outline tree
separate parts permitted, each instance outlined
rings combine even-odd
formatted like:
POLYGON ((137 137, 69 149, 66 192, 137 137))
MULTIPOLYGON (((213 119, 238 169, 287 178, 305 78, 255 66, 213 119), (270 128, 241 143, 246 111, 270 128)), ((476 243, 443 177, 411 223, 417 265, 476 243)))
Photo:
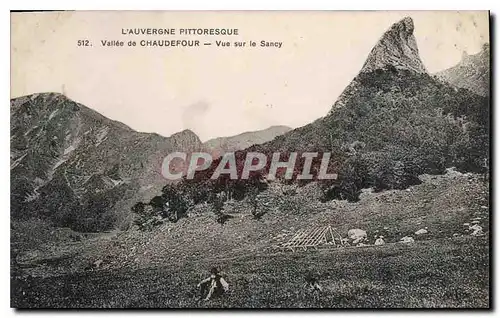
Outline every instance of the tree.
POLYGON ((227 197, 227 195, 223 192, 219 193, 213 193, 212 195, 213 199, 211 200, 212 202, 212 206, 214 213, 217 217, 216 221, 222 225, 224 225, 230 218, 234 217, 230 215, 223 212, 224 206, 224 202, 227 197))
POLYGON ((259 220, 265 214, 265 210, 259 209, 259 202, 257 197, 259 193, 258 189, 254 187, 252 187, 248 192, 247 197, 248 195, 248 201, 250 205, 251 211, 252 214, 254 219, 259 220))
POLYGON ((187 216, 187 212, 193 203, 189 199, 188 192, 183 192, 183 190, 173 185, 167 185, 162 190, 162 195, 153 197, 148 204, 141 202, 136 203, 132 208, 132 210, 137 216, 134 223, 142 230, 149 230, 158 225, 162 224, 167 220, 174 223, 178 221, 181 218, 187 216))
POLYGON ((144 213, 144 209, 146 205, 142 202, 138 202, 132 207, 132 211, 137 214, 142 214, 144 213))

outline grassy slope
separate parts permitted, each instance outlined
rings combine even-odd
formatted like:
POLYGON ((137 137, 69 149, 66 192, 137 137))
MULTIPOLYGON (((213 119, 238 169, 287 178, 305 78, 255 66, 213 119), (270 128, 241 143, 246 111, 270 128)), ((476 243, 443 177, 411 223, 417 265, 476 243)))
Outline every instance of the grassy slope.
POLYGON ((244 256, 236 259, 224 259, 216 261, 224 270, 232 289, 226 297, 208 302, 199 301, 194 287, 199 279, 200 268, 212 266, 211 260, 205 259, 197 263, 171 264, 161 268, 132 271, 123 270, 103 271, 81 275, 71 275, 48 278, 31 278, 14 284, 12 305, 20 307, 28 306, 47 307, 215 307, 327 307, 331 308, 360 307, 488 307, 488 249, 486 238, 475 238, 467 237, 447 240, 432 240, 410 245, 402 244, 389 244, 379 247, 350 248, 292 253, 288 252, 244 256), (308 271, 317 272, 324 290, 319 296, 303 290, 304 277, 308 271))
POLYGON ((271 211, 260 221, 252 220, 247 205, 239 204, 225 208, 236 216, 223 226, 217 224, 208 207, 199 206, 198 211, 206 214, 190 217, 148 233, 129 231, 71 243, 48 244, 35 251, 20 254, 18 260, 23 268, 20 279, 13 281, 13 305, 24 306, 30 303, 36 306, 148 306, 152 307, 205 306, 258 307, 323 306, 332 307, 373 306, 453 306, 466 307, 487 306, 488 274, 488 246, 485 238, 470 238, 462 224, 480 216, 483 229, 488 230, 487 188, 480 176, 451 172, 443 176, 422 176, 423 183, 404 191, 389 191, 378 193, 364 193, 358 203, 339 201, 320 203, 315 197, 317 190, 311 185, 299 189, 295 196, 284 196, 272 186, 266 199, 278 201, 279 211, 271 211), (351 248, 326 251, 310 251, 297 253, 283 252, 273 246, 289 237, 300 228, 329 223, 344 234, 352 227, 367 230, 372 244, 376 231, 384 234, 390 243, 423 227, 428 227, 429 235, 417 238, 415 245, 389 244, 383 247, 351 248), (222 302, 198 303, 193 290, 196 282, 213 265, 221 266, 235 290, 222 302), (318 301, 298 289, 307 270, 318 271, 326 291, 318 301), (83 272, 84 266, 100 259, 104 262, 99 271, 83 272), (452 239, 454 232, 459 236, 452 239))

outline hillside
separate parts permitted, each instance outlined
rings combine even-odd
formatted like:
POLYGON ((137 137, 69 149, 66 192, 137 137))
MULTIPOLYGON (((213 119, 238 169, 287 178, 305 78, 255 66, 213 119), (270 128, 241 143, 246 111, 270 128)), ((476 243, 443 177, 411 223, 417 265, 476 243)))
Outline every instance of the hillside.
MULTIPOLYGON (((331 153, 329 170, 338 174, 337 180, 319 180, 322 193, 320 200, 325 201, 334 199, 358 201, 363 189, 371 188, 377 191, 406 188, 420 183, 418 176, 422 174, 443 174, 446 168, 454 167, 463 172, 486 173, 489 168, 489 102, 487 98, 477 95, 466 89, 457 88, 427 73, 420 59, 414 35, 414 26, 411 18, 405 18, 390 27, 371 51, 359 73, 346 88, 327 115, 310 124, 287 132, 266 143, 258 144, 236 152, 237 171, 241 173, 247 152, 258 151, 267 154, 267 166, 257 173, 251 175, 250 180, 232 180, 226 175, 214 180, 210 179, 220 160, 214 160, 209 170, 196 173, 194 180, 186 181, 186 196, 194 197, 193 201, 209 201, 214 192, 224 192, 227 199, 234 198, 240 200, 251 193, 251 188, 258 186, 261 191, 268 186, 261 181, 266 176, 272 154, 279 151, 283 154, 282 161, 290 152, 307 152, 331 153)), ((303 170, 304 160, 300 159, 295 166, 294 177, 303 170)), ((312 163, 312 170, 318 170, 319 160, 312 163)), ((299 181, 303 185, 309 181, 299 181)))
POLYGON ((183 150, 188 151, 199 150, 204 147, 198 137, 190 131, 185 131, 167 138, 156 134, 140 133, 133 130, 121 123, 111 120, 88 108, 56 93, 43 93, 11 99, 11 216, 15 219, 27 219, 33 217, 45 217, 57 226, 69 227, 81 231, 101 231, 128 224, 131 216, 130 207, 138 200, 148 200, 167 183, 161 175, 160 166, 164 156, 170 152, 183 150))
POLYGON ((413 34, 414 28, 411 18, 405 18, 389 28, 370 53, 360 72, 346 88, 327 115, 310 124, 284 134, 267 143, 251 148, 262 152, 283 151, 331 151, 333 160, 337 161, 339 181, 327 190, 332 198, 348 198, 356 201, 362 188, 402 189, 416 182, 415 177, 423 173, 442 173, 446 167, 456 166, 463 171, 484 171, 487 166, 489 143, 489 102, 487 98, 475 94, 468 90, 454 87, 427 73, 421 62, 413 34))
POLYGON ((225 137, 220 137, 208 140, 204 144, 205 147, 213 152, 215 156, 228 152, 242 150, 256 144, 261 144, 272 140, 276 137, 293 129, 286 126, 271 126, 269 128, 257 131, 247 132, 233 136, 225 137))
POLYGON ((439 78, 457 87, 467 89, 475 93, 485 97, 490 95, 490 47, 487 42, 478 53, 471 55, 464 51, 460 62, 456 65, 450 68, 437 73, 436 74, 439 78))
POLYGON ((269 199, 279 203, 260 220, 252 220, 248 202, 238 203, 238 212, 227 207, 236 217, 223 226, 215 222, 215 216, 207 212, 208 206, 200 205, 190 217, 173 224, 165 224, 149 232, 127 231, 99 237, 40 245, 38 249, 20 253, 17 258, 20 270, 13 286, 14 304, 18 306, 123 307, 180 307, 189 306, 228 307, 251 306, 293 307, 297 306, 358 307, 362 305, 380 307, 451 307, 488 306, 488 237, 472 237, 466 224, 476 219, 485 230, 489 229, 488 210, 488 186, 481 176, 450 171, 441 176, 420 175, 422 182, 406 191, 364 192, 359 202, 333 201, 322 203, 317 200, 318 190, 314 184, 298 189, 295 185, 270 189, 269 199), (384 234, 387 245, 381 246, 336 248, 291 252, 276 247, 290 238, 299 230, 325 224, 333 225, 344 237, 350 228, 359 228, 368 231, 368 243, 372 244, 377 235, 384 234), (202 303, 198 299, 194 287, 207 269, 217 265, 227 275, 232 291, 225 299, 202 303), (297 293, 306 273, 311 270, 319 273, 325 291, 319 301, 306 293, 297 293), (76 286, 68 300, 63 289, 56 287, 66 282, 76 286), (415 237, 416 244, 395 243, 406 234, 415 237), (413 234, 424 227, 429 233, 420 236, 413 234), (286 188, 296 188, 296 195, 287 194, 286 188), (43 290, 51 290, 50 297, 43 290))

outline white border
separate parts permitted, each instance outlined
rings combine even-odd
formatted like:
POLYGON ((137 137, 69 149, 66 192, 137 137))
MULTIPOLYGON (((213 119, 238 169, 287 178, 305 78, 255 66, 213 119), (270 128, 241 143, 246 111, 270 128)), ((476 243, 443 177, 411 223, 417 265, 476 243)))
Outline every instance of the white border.
POLYGON ((93 0, 70 3, 62 0, 47 0, 43 1, 29 0, 22 1, 12 1, 9 10, 31 10, 35 8, 39 10, 52 10, 56 9, 77 10, 484 10, 491 9, 495 2, 484 0, 465 1, 457 0, 452 2, 444 1, 440 2, 433 0, 420 0, 412 3, 392 0, 380 0, 376 1, 366 0, 333 1, 315 0, 300 1, 296 0, 281 1, 263 0, 245 0, 239 1, 217 0, 208 1, 198 0, 171 1, 145 0, 138 1, 130 0, 115 1, 105 0, 93 0))
MULTIPOLYGON (((115 1, 101 0, 88 0, 71 3, 62 0, 26 1, 2 1, 0 5, 6 9, 1 11, 2 15, 0 32, 2 41, 5 45, 2 51, 2 74, 0 87, 3 94, 2 99, 5 103, 1 109, 0 126, 2 130, 0 139, 3 156, 1 156, 1 179, 4 183, 1 194, 2 218, 1 245, 2 249, 1 268, 2 285, 1 294, 1 316, 11 316, 20 313, 10 309, 10 292, 9 267, 10 247, 9 226, 10 222, 9 207, 10 197, 8 193, 9 183, 9 175, 7 154, 10 146, 9 112, 7 102, 10 98, 10 15, 9 10, 52 10, 56 9, 75 10, 489 10, 494 14, 499 13, 498 6, 500 1, 472 0, 459 0, 451 1, 421 0, 410 3, 405 1, 373 0, 356 1, 352 0, 323 1, 315 0, 298 1, 294 0, 279 1, 261 0, 228 1, 220 0, 188 0, 171 2, 147 0, 134 1, 130 0, 115 1)), ((277 312, 272 315, 293 318, 308 315, 334 314, 336 316, 373 316, 425 314, 435 318, 448 313, 438 312, 356 312, 312 312, 277 312)), ((65 311, 60 313, 50 312, 36 312, 22 313, 23 316, 50 316, 54 315, 71 316, 79 315, 77 311, 69 312, 65 311)), ((140 317, 148 315, 167 315, 180 316, 188 312, 136 312, 130 312, 140 317)), ((127 314, 127 312, 113 312, 95 311, 85 313, 98 317, 127 314)), ((203 312, 209 316, 228 316, 236 314, 235 312, 203 312)), ((236 313, 240 315, 263 315, 272 313, 259 311, 252 313, 246 312, 236 313)), ((498 156, 495 156, 495 172, 500 168, 498 156)), ((498 108, 495 112, 495 123, 500 123, 498 108)), ((494 218, 494 228, 498 229, 498 223, 499 215, 494 218)), ((495 297, 494 304, 498 305, 498 293, 494 293, 495 297)), ((497 52, 495 42, 492 41, 491 47, 497 52)), ((489 313, 474 313, 478 316, 485 316, 489 313)), ((494 264, 499 264, 495 252, 494 264)), ((493 244, 497 247, 498 233, 493 244)), ((496 89, 494 93, 494 100, 498 100, 496 89)), ((492 140, 498 149, 495 135, 492 140)), ((455 313, 453 314, 470 315, 471 313, 455 313)), ((201 314, 201 311, 188 314, 201 314)), ((496 197, 498 189, 492 194, 496 197)), ((494 71, 496 75, 496 66, 494 71)))

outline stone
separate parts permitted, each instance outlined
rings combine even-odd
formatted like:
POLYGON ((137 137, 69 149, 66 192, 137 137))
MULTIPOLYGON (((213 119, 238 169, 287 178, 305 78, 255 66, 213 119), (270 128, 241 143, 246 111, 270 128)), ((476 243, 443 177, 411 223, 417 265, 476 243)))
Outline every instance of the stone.
POLYGON ((412 237, 408 236, 406 236, 400 239, 401 244, 402 243, 414 243, 415 241, 412 237))
POLYGON ((417 231, 414 233, 417 235, 427 234, 428 232, 428 230, 426 229, 421 229, 417 231))
POLYGON ((374 245, 378 246, 386 244, 385 243, 385 242, 382 237, 378 237, 380 238, 377 238, 374 244, 374 245))

